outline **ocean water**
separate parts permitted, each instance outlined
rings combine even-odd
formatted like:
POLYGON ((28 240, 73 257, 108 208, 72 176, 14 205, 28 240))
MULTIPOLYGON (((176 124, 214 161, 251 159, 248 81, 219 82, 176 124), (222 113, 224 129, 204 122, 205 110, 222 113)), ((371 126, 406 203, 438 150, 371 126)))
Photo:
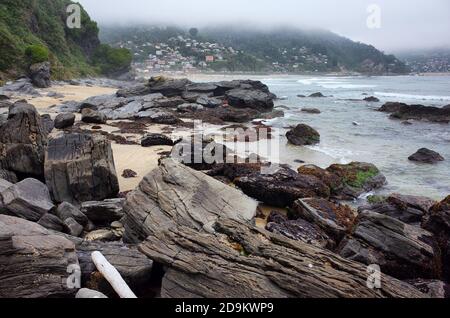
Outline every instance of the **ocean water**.
MULTIPOLYGON (((296 160, 302 160, 309 164, 315 164, 324 168, 333 163, 348 163, 352 161, 363 161, 375 164, 387 178, 388 184, 378 194, 396 192, 407 194, 428 196, 437 199, 441 199, 450 194, 450 124, 439 124, 414 121, 411 126, 404 125, 399 121, 389 119, 389 115, 376 111, 385 102, 394 101, 440 107, 450 104, 450 76, 349 77, 293 76, 266 77, 253 77, 262 81, 269 86, 270 90, 280 97, 286 97, 286 100, 277 101, 275 105, 284 105, 290 107, 285 112, 286 116, 269 121, 270 125, 276 128, 276 136, 280 141, 280 153, 278 161, 289 164, 295 168, 299 166, 296 160), (316 146, 301 147, 288 145, 285 135, 288 126, 299 124, 305 123, 318 130, 321 135, 321 143, 316 146), (408 161, 408 157, 424 146, 438 152, 447 160, 434 165, 419 164, 408 161), (308 95, 321 91, 327 98, 298 98, 297 94, 308 95), (362 100, 366 95, 379 97, 380 102, 371 104, 362 100), (320 109, 321 114, 309 114, 300 111, 303 107, 320 109), (354 122, 360 124, 355 127, 354 122)), ((227 78, 215 78, 221 80, 227 78)))

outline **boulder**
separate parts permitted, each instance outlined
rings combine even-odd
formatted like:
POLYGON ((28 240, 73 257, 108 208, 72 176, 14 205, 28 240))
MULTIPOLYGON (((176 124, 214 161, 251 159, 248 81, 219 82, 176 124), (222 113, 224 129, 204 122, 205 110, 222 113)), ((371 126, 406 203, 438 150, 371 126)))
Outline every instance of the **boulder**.
POLYGON ((76 222, 83 226, 87 226, 89 222, 89 220, 85 214, 81 212, 78 208, 67 202, 62 202, 64 203, 59 204, 55 212, 56 215, 63 221, 64 221, 69 218, 73 218, 76 222))
POLYGON ((107 120, 107 119, 106 115, 100 112, 93 110, 89 108, 84 108, 82 111, 82 120, 84 123, 99 124, 106 124, 107 120))
POLYGON ((29 178, 22 181, 9 187, 1 193, 3 200, 4 207, 8 212, 10 214, 34 222, 38 222, 41 218, 43 216, 54 208, 47 186, 38 180, 29 178))
POLYGON ((235 184, 247 195, 267 204, 271 206, 280 207, 284 207, 292 205, 296 200, 302 198, 319 197, 328 198, 330 195, 330 189, 319 179, 310 175, 301 175, 290 169, 281 169, 273 174, 263 174, 260 172, 254 173, 243 177, 239 177, 234 180, 235 184))
POLYGON ((71 276, 79 265, 74 243, 59 235, 53 235, 47 230, 38 224, 10 216, 0 215, 0 280, 1 284, 0 293, 0 298, 40 298, 71 297, 76 293, 77 289, 72 289, 68 282, 72 282, 71 276))
MULTIPOLYGON (((367 267, 355 262, 345 260, 333 253, 303 242, 291 240, 242 222, 221 216, 213 225, 214 233, 200 232, 195 227, 174 215, 167 215, 172 221, 172 226, 150 228, 147 240, 138 247, 148 257, 166 268, 162 282, 161 293, 162 298, 274 298, 332 298, 427 297, 414 287, 385 275, 380 289, 367 289, 367 267)), ((205 216, 202 212, 199 217, 205 216)))
POLYGON ((152 121, 153 122, 159 124, 173 125, 179 123, 180 121, 179 119, 172 114, 168 112, 158 112, 149 116, 149 117, 152 121))
POLYGON ((50 139, 49 143, 45 156, 45 179, 52 195, 56 202, 68 202, 76 205, 84 201, 97 200, 102 200, 108 198, 115 197, 119 191, 119 186, 111 146, 109 141, 104 136, 87 134, 69 133, 71 134, 60 134, 50 139))
POLYGON ((12 94, 36 96, 34 97, 41 96, 41 95, 34 87, 30 79, 26 78, 21 78, 11 83, 4 85, 1 89, 2 94, 8 94, 12 93, 12 94))
POLYGON ((381 101, 377 98, 373 96, 370 96, 363 99, 363 100, 367 102, 379 102, 381 101))
POLYGON ((130 169, 125 169, 122 173, 122 177, 125 178, 136 178, 138 176, 137 172, 134 171, 130 169))
POLYGON ((178 223, 194 228, 198 231, 213 231, 212 225, 218 217, 225 217, 251 223, 256 213, 256 202, 244 195, 238 190, 228 186, 202 173, 191 169, 172 159, 163 159, 158 167, 144 178, 137 189, 128 195, 124 210, 126 215, 124 223, 125 229, 124 241, 136 243, 145 239, 150 233, 172 227, 178 223))
POLYGON ((330 193, 332 197, 339 196, 344 186, 341 178, 335 174, 326 170, 314 165, 304 165, 298 168, 298 173, 304 175, 311 175, 316 177, 322 181, 326 186, 330 188, 330 193))
POLYGON ((317 93, 310 94, 309 97, 316 98, 321 98, 325 97, 321 92, 317 92, 317 93))
POLYGON ((406 224, 389 216, 371 212, 363 212, 358 217, 353 228, 351 235, 344 239, 340 246, 338 251, 340 255, 346 258, 363 263, 367 265, 376 264, 380 266, 382 273, 401 279, 413 279, 418 277, 427 278, 436 278, 440 276, 439 270, 440 266, 439 259, 439 252, 433 244, 433 237, 432 233, 417 227, 406 224))
POLYGON ((61 113, 57 115, 54 121, 55 128, 59 129, 63 129, 68 128, 74 125, 75 121, 75 115, 72 113, 61 113))
POLYGON ((427 106, 419 105, 409 105, 401 103, 391 103, 391 102, 383 105, 378 111, 384 112, 391 113, 390 118, 402 120, 426 120, 434 122, 446 123, 450 123, 450 108, 431 107, 427 106))
POLYGON ((0 169, 14 172, 22 178, 33 177, 43 180, 44 170, 44 153, 47 142, 47 135, 42 123, 41 118, 34 106, 21 102, 16 102, 10 109, 8 121, 0 127, 0 169))
POLYGON ((423 163, 432 164, 445 160, 440 154, 434 151, 430 150, 426 148, 420 148, 415 154, 411 155, 408 159, 412 161, 423 163))
POLYGON ((41 217, 39 221, 37 223, 47 229, 52 230, 58 232, 64 232, 65 228, 65 224, 56 216, 52 214, 48 213, 45 214, 45 215, 41 217))
POLYGON ((318 247, 332 249, 335 247, 335 242, 331 239, 318 227, 307 221, 302 219, 290 220, 285 216, 276 212, 272 212, 269 216, 266 227, 267 230, 273 233, 282 235, 293 240, 298 240, 318 247))
POLYGON ((286 133, 286 136, 289 142, 294 145, 301 146, 308 145, 312 145, 320 143, 320 134, 316 130, 309 126, 304 124, 300 124, 286 133))
POLYGON ((174 145, 174 141, 169 137, 165 135, 156 133, 149 133, 144 136, 141 140, 141 145, 142 147, 161 146, 172 146, 174 145))
POLYGON ((432 207, 431 208, 424 218, 422 226, 425 229, 431 232, 435 235, 436 239, 441 250, 442 256, 443 271, 444 275, 446 281, 450 281, 450 195, 446 198, 432 207))
POLYGON ((275 96, 268 92, 258 90, 250 89, 243 89, 239 88, 228 91, 225 95, 229 105, 233 107, 240 108, 246 108, 255 109, 261 111, 265 111, 273 109, 275 96))
POLYGON ((71 217, 69 217, 63 221, 65 228, 68 234, 75 237, 80 237, 83 231, 83 226, 79 224, 76 220, 71 217))
POLYGON ((321 228, 329 237, 333 238, 336 242, 340 242, 349 231, 354 222, 356 213, 347 205, 336 204, 325 199, 317 198, 313 198, 311 199, 300 199, 295 201, 290 211, 290 216, 293 218, 301 218, 321 228))
POLYGON ((109 199, 102 201, 89 201, 81 203, 81 212, 90 220, 97 225, 108 225, 112 222, 120 220, 124 215, 123 207, 125 199, 118 198, 120 199, 109 199))
POLYGON ((51 86, 51 70, 50 63, 48 62, 42 62, 44 63, 39 63, 31 65, 29 68, 29 74, 31 81, 33 85, 39 88, 47 88, 51 86))
POLYGON ((204 136, 196 136, 188 140, 182 140, 178 142, 172 150, 171 157, 176 158, 185 165, 196 170, 209 170, 213 168, 218 164, 224 163, 230 151, 226 146, 204 138, 204 136))
POLYGON ((83 288, 79 290, 75 296, 76 299, 101 299, 108 298, 107 296, 100 292, 93 290, 85 288, 83 288))
POLYGON ((321 114, 321 111, 319 109, 315 108, 302 108, 301 111, 304 112, 312 114, 321 114))
POLYGON ((43 114, 45 115, 41 115, 41 120, 44 131, 46 135, 50 134, 53 130, 55 127, 54 121, 52 120, 50 115, 48 114, 43 114))

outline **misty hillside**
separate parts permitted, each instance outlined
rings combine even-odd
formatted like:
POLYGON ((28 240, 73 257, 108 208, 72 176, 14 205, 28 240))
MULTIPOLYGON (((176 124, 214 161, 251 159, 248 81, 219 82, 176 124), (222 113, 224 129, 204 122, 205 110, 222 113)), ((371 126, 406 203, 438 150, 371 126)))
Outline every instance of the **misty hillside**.
POLYGON ((103 40, 113 45, 126 47, 132 50, 136 61, 142 62, 155 55, 159 51, 166 49, 167 53, 176 52, 188 59, 191 63, 203 65, 207 61, 207 68, 218 71, 283 72, 328 72, 351 71, 372 74, 407 73, 408 69, 405 64, 392 55, 387 55, 372 46, 355 42, 327 31, 304 31, 296 29, 283 28, 267 31, 223 27, 219 28, 196 29, 186 30, 175 27, 141 27, 102 27, 101 36, 103 40), (208 55, 214 57, 207 59, 208 55))

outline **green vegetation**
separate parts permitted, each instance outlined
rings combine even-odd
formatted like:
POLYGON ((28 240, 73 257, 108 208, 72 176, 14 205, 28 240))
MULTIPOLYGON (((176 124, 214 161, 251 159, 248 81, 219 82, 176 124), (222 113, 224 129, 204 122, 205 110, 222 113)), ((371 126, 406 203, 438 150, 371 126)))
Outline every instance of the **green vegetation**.
POLYGON ((130 51, 126 49, 120 48, 113 48, 106 44, 101 44, 94 53, 92 60, 94 64, 100 68, 100 72, 107 75, 112 75, 125 72, 129 70, 132 59, 132 55, 130 51))
POLYGON ((344 184, 345 183, 350 186, 356 188, 362 188, 367 181, 371 178, 377 176, 375 175, 379 174, 379 170, 375 168, 370 168, 366 170, 360 170, 350 176, 344 180, 344 184))
POLYGON ((29 64, 41 63, 49 60, 49 53, 48 49, 44 46, 39 44, 34 44, 36 45, 31 45, 26 48, 25 51, 25 56, 28 63, 29 64))
POLYGON ((384 202, 386 199, 385 197, 377 195, 371 195, 367 197, 367 199, 368 203, 373 204, 384 202))

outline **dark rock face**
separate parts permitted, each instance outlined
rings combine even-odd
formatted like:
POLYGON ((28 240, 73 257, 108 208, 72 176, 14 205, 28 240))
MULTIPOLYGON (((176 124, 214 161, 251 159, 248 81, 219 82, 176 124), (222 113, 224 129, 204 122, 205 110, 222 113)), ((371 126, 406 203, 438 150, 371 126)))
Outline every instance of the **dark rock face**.
POLYGON ((449 123, 450 121, 450 108, 431 107, 420 105, 409 105, 401 103, 387 103, 381 107, 378 111, 384 112, 391 113, 390 117, 394 119, 407 120, 426 120, 434 122, 449 123))
POLYGON ((35 108, 31 105, 21 102, 16 102, 10 109, 8 121, 0 127, 0 169, 11 171, 22 177, 35 177, 43 180, 44 151, 47 141, 46 133, 42 124, 41 118, 35 108))
POLYGON ((316 92, 318 93, 314 93, 310 95, 309 96, 309 97, 316 98, 321 98, 326 97, 320 92, 316 92))
POLYGON ((186 79, 166 79, 162 77, 154 77, 149 80, 148 85, 151 93, 160 93, 165 96, 168 97, 180 96, 185 89, 189 85, 193 83, 186 79))
POLYGON ((229 150, 224 145, 208 140, 203 140, 203 136, 198 136, 194 139, 188 140, 182 140, 172 149, 171 156, 177 159, 185 165, 196 170, 209 170, 214 168, 217 164, 221 164, 225 162, 229 150))
POLYGON ((13 172, 1 169, 0 170, 0 179, 3 179, 12 183, 17 183, 18 181, 18 179, 15 173, 13 172))
POLYGON ((304 124, 300 124, 286 133, 286 136, 290 143, 297 146, 312 145, 320 143, 320 134, 316 130, 309 126, 304 124))
POLYGON ((273 94, 266 92, 257 90, 237 89, 230 90, 226 94, 226 98, 230 106, 238 108, 248 108, 260 110, 269 110, 273 109, 274 105, 274 98, 273 94))
POLYGON ((50 77, 51 79, 50 68, 50 63, 48 62, 44 62, 42 63, 34 64, 30 66, 29 71, 29 75, 32 82, 34 86, 41 88, 47 88, 51 86, 51 82, 50 77))
POLYGON ((115 221, 120 220, 124 215, 123 207, 125 199, 108 199, 103 201, 93 201, 83 202, 81 205, 81 212, 89 218, 94 224, 99 225, 108 225, 115 221))
POLYGON ((89 220, 85 214, 81 212, 78 208, 67 202, 63 202, 57 207, 56 211, 56 215, 63 221, 64 221, 69 218, 73 219, 78 223, 83 226, 87 226, 89 221, 89 220))
POLYGON ((403 222, 409 224, 417 225, 421 223, 423 217, 433 205, 438 202, 426 197, 402 195, 400 194, 392 194, 386 198, 383 198, 380 202, 376 202, 367 206, 363 206, 358 209, 359 213, 366 211, 374 212, 392 217, 398 219, 403 222))
POLYGON ((370 212, 364 212, 358 216, 353 230, 350 236, 341 243, 339 250, 339 254, 344 257, 353 260, 369 265, 372 264, 378 264, 381 268, 381 272, 400 279, 412 279, 417 277, 430 278, 434 278, 439 277, 439 253, 432 241, 432 233, 417 227, 409 225, 388 216, 370 212))
POLYGON ((4 207, 10 214, 30 221, 37 222, 47 213, 54 208, 47 186, 36 179, 26 179, 8 188, 1 193, 3 200, 4 207))
POLYGON ((82 121, 86 123, 99 124, 106 124, 107 120, 107 119, 106 115, 97 111, 93 110, 89 108, 84 108, 82 111, 82 121))
POLYGON ((288 220, 288 218, 276 212, 272 212, 268 219, 266 229, 273 233, 282 235, 291 239, 301 241, 318 247, 332 249, 335 247, 335 243, 322 231, 317 226, 302 219, 292 220, 288 220))
POLYGON ((450 281, 450 196, 449 196, 439 203, 435 204, 429 211, 429 212, 424 218, 422 226, 427 230, 435 234, 438 243, 441 250, 442 256, 443 270, 446 281, 450 281))
POLYGON ((301 175, 290 169, 283 169, 273 174, 265 174, 257 173, 235 179, 235 183, 244 193, 265 203, 272 206, 281 207, 289 206, 296 200, 301 198, 318 197, 328 198, 330 194, 329 189, 322 181, 315 177, 310 175, 301 175))
POLYGON ((321 228, 327 235, 331 237, 338 243, 347 234, 355 219, 355 214, 350 207, 345 205, 335 204, 325 199, 320 199, 314 198, 312 199, 300 199, 295 202, 290 212, 291 216, 295 216, 310 222, 321 228))
POLYGON ((256 202, 244 195, 238 190, 228 186, 202 173, 191 169, 171 159, 163 159, 159 167, 144 178, 137 189, 128 195, 124 210, 126 216, 124 224, 125 228, 124 241, 136 243, 145 239, 152 232, 172 227, 177 223, 194 228, 198 231, 213 231, 212 225, 217 218, 221 217, 240 220, 244 222, 251 222, 256 213, 256 202))
POLYGON ((49 114, 43 114, 45 115, 41 115, 41 120, 44 131, 46 134, 47 135, 51 133, 55 127, 54 122, 49 114))
POLYGON ((319 109, 315 108, 302 108, 301 111, 304 112, 312 114, 321 114, 321 111, 319 109))
POLYGON ((70 273, 67 272, 69 266, 78 265, 78 260, 73 243, 62 236, 52 235, 48 231, 38 224, 10 216, 0 215, 0 281, 2 282, 0 290, 0 298, 40 298, 63 297, 73 297, 77 289, 70 289, 67 284, 70 273))
POLYGON ((407 280, 407 284, 408 283, 415 287, 422 292, 432 298, 439 298, 443 299, 446 298, 450 298, 450 285, 442 281, 437 280, 415 279, 413 280, 407 280))
POLYGON ((364 101, 371 102, 379 102, 381 101, 377 98, 373 96, 369 96, 371 97, 367 97, 363 99, 364 101))
POLYGON ((73 204, 93 200, 102 200, 108 198, 115 197, 119 191, 119 186, 110 142, 103 136, 97 135, 70 133, 72 134, 61 134, 50 139, 45 158, 45 179, 48 186, 53 197, 56 202, 68 202, 73 204))
POLYGON ((74 219, 70 217, 63 221, 65 228, 68 234, 72 236, 77 237, 81 236, 81 235, 83 231, 83 226, 82 226, 74 219))
POLYGON ((43 227, 47 229, 59 232, 64 232, 65 228, 65 226, 63 222, 56 216, 52 214, 48 213, 41 217, 41 218, 37 223, 43 227))
POLYGON ((135 178, 139 175, 136 172, 130 169, 125 169, 122 174, 122 177, 125 178, 135 178))
POLYGON ((174 145, 174 141, 170 138, 162 134, 152 133, 148 134, 147 134, 142 138, 141 143, 141 147, 161 146, 163 145, 168 146, 172 146, 174 145))
POLYGON ((434 151, 430 150, 426 148, 420 148, 415 154, 411 155, 408 159, 411 161, 432 164, 445 160, 440 154, 434 151))
POLYGON ((75 115, 72 113, 62 113, 57 115, 54 121, 55 127, 55 128, 59 129, 63 129, 71 127, 75 122, 75 115))

